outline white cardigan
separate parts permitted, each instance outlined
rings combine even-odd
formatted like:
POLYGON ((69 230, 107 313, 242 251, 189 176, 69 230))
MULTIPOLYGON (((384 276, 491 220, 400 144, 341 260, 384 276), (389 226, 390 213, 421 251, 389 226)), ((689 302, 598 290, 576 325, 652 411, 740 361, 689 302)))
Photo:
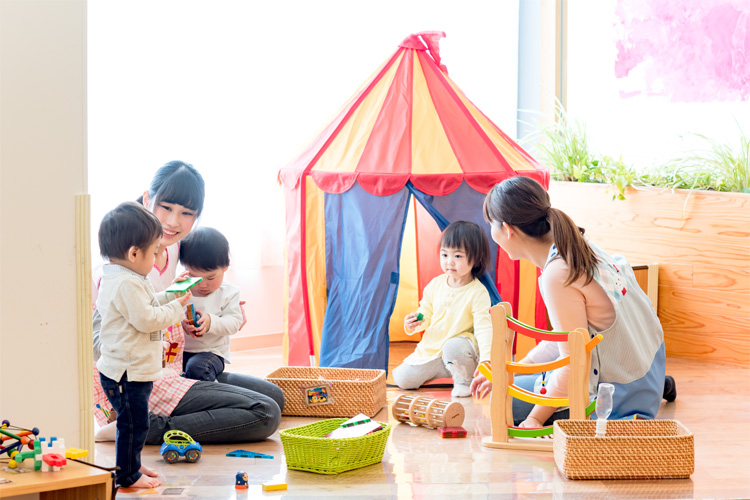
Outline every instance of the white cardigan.
POLYGON ((183 308, 174 298, 173 294, 155 293, 152 285, 148 278, 119 265, 105 264, 96 305, 102 317, 100 338, 101 342, 101 356, 96 364, 99 372, 112 380, 119 381, 127 371, 128 381, 141 382, 154 381, 160 377, 162 361, 162 337, 161 330, 179 322, 183 316, 183 308))

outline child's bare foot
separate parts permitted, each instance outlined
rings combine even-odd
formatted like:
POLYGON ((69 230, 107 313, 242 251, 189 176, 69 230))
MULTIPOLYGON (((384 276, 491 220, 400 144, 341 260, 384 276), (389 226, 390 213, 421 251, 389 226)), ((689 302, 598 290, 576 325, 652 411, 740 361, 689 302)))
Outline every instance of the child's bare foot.
POLYGON ((152 477, 150 477, 144 474, 134 483, 129 487, 134 488, 153 488, 157 487, 161 485, 160 481, 152 477))
POLYGON ((156 478, 158 475, 157 471, 151 468, 144 465, 143 464, 139 470, 142 474, 151 477, 156 478))

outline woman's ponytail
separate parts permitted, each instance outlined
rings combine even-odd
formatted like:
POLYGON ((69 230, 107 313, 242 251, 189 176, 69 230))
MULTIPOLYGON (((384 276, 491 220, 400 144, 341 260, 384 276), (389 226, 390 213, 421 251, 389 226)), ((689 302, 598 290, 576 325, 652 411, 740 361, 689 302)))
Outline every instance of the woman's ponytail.
POLYGON ((534 238, 546 238, 550 233, 559 255, 569 267, 569 273, 565 285, 569 285, 585 274, 587 284, 593 279, 598 259, 595 253, 583 236, 584 230, 576 226, 570 217, 563 212, 550 206, 549 194, 538 182, 528 177, 519 176, 507 179, 493 187, 486 197, 483 208, 485 219, 489 222, 498 222, 511 224, 527 235, 534 238))
POLYGON ((585 230, 577 226, 569 216, 560 210, 548 207, 548 218, 552 232, 552 238, 560 256, 568 264, 569 272, 565 283, 566 287, 579 279, 582 274, 586 276, 585 284, 590 283, 594 277, 595 270, 598 259, 595 253, 583 236, 585 230))

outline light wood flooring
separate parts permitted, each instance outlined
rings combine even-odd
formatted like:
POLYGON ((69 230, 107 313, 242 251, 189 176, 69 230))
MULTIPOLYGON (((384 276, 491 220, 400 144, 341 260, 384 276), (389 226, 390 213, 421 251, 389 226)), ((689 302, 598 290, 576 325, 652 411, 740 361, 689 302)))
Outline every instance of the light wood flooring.
MULTIPOLYGON (((674 403, 663 403, 659 418, 680 420, 695 435, 695 473, 687 480, 612 481, 577 481, 565 479, 556 468, 552 453, 496 450, 483 447, 480 439, 490 433, 489 400, 458 399, 466 409, 465 427, 469 433, 467 439, 442 439, 435 430, 396 423, 390 413, 390 405, 402 391, 388 387, 388 405, 374 418, 394 424, 382 463, 335 476, 287 470, 278 432, 263 443, 205 446, 201 460, 193 465, 183 461, 170 466, 162 460, 157 446, 147 446, 143 453, 143 463, 158 470, 163 485, 154 492, 135 491, 118 493, 118 498, 159 499, 168 487, 180 493, 166 498, 225 499, 265 498, 304 499, 308 498, 395 499, 615 499, 750 498, 750 368, 741 368, 669 358, 667 371, 677 380, 678 398, 674 403), (242 449, 275 456, 273 460, 225 457, 226 452, 242 449), (249 490, 234 490, 235 473, 241 470, 249 473, 249 490), (287 491, 263 492, 260 484, 271 481, 288 483, 287 491)), ((282 365, 280 347, 260 350, 233 353, 232 370, 261 377, 282 365)), ((114 443, 97 443, 96 462, 102 465, 114 465, 114 443)), ((409 343, 393 343, 391 349, 391 367, 396 366, 414 347, 409 343)), ((281 429, 299 426, 319 419, 298 417, 283 417, 281 429)), ((450 389, 421 390, 428 397, 450 399, 450 389)))

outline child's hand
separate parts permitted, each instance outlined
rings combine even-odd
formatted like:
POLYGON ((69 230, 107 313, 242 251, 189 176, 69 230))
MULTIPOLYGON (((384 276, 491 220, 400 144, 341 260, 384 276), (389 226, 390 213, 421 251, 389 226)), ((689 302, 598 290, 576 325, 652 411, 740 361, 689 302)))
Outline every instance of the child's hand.
POLYGON ((183 319, 181 323, 181 326, 184 332, 194 337, 194 338, 198 338, 199 337, 195 335, 196 327, 192 325, 191 325, 187 319, 183 319))
POLYGON ((184 296, 178 297, 176 299, 180 304, 184 308, 189 302, 192 297, 192 293, 189 291, 187 291, 184 296))
POLYGON ((195 329, 195 335, 200 338, 210 330, 211 321, 211 317, 210 315, 199 310, 195 310, 198 315, 197 325, 195 329))
POLYGON ((418 321, 416 313, 410 313, 405 317, 404 322, 404 326, 407 332, 412 332, 418 325, 422 323, 423 319, 418 321))
POLYGON ((484 399, 487 395, 491 393, 492 389, 492 383, 483 375, 477 370, 473 379, 470 385, 471 394, 475 397, 479 399, 484 399))
POLYGON ((243 306, 244 306, 246 302, 241 300, 239 304, 242 316, 242 322, 239 329, 240 331, 245 324, 246 324, 247 320, 244 308, 243 306))
POLYGON ((179 275, 175 278, 171 284, 174 284, 179 282, 184 281, 190 278, 188 271, 185 271, 179 275))

